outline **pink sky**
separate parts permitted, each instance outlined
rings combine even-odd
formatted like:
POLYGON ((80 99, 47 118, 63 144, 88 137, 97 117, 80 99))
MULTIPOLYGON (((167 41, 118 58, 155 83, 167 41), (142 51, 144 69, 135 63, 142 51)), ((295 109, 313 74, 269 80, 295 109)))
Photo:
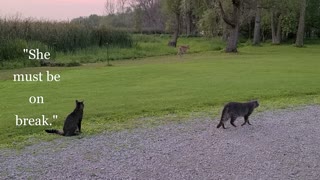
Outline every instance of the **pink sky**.
POLYGON ((22 15, 23 18, 29 17, 33 17, 38 19, 42 18, 52 20, 70 20, 73 18, 81 16, 88 16, 91 14, 96 14, 100 15, 104 14, 104 5, 106 0, 0 0, 0 17, 16 15, 17 13, 22 15))

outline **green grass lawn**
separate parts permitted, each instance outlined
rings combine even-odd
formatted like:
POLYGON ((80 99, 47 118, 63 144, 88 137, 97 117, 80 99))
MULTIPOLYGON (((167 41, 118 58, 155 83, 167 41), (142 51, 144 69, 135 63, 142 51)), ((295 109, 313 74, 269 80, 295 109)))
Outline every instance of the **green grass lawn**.
POLYGON ((229 101, 245 101, 255 99, 260 101, 259 111, 274 108, 281 108, 304 104, 315 104, 320 103, 320 45, 310 45, 305 48, 297 48, 288 45, 282 46, 272 46, 266 45, 262 47, 242 47, 239 54, 226 54, 218 51, 214 51, 187 55, 182 58, 175 56, 161 56, 135 60, 115 61, 111 67, 103 63, 88 64, 80 67, 68 68, 29 68, 14 70, 0 70, 0 90, 1 95, 0 108, 0 147, 13 147, 35 142, 40 139, 48 140, 59 136, 46 134, 43 129, 52 128, 62 129, 64 118, 74 109, 75 99, 85 100, 85 112, 83 122, 83 135, 93 134, 107 130, 114 130, 138 127, 145 123, 157 124, 158 119, 182 119, 194 116, 194 113, 200 112, 213 118, 218 117, 223 105, 229 101), (12 73, 34 73, 43 72, 47 70, 61 75, 61 82, 12 82, 12 73), (53 114, 58 114, 58 120, 50 120, 52 127, 15 127, 15 114, 24 117, 39 117, 43 114, 51 118, 53 114), (45 97, 45 103, 40 105, 29 104, 28 100, 30 96, 41 96, 45 97), (179 118, 173 118, 174 114, 179 118))

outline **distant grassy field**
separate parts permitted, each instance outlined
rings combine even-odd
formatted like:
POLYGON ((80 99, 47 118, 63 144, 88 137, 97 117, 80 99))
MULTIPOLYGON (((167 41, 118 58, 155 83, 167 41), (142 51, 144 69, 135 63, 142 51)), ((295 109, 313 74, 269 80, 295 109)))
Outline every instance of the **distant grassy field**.
POLYGON ((261 105, 258 110, 287 107, 295 105, 320 103, 320 45, 310 45, 305 48, 297 48, 288 45, 282 46, 273 46, 265 45, 261 47, 242 47, 239 54, 226 54, 219 51, 215 51, 186 55, 183 59, 176 56, 163 56, 134 60, 115 61, 111 67, 103 63, 88 64, 80 67, 68 68, 29 68, 14 70, 0 70, 0 86, 1 92, 0 110, 0 147, 14 147, 34 142, 40 139, 46 140, 58 137, 53 135, 46 134, 43 129, 52 128, 62 129, 64 118, 74 109, 74 99, 85 100, 85 113, 83 123, 83 135, 93 134, 108 130, 138 127, 145 123, 158 124, 157 116, 163 119, 176 120, 196 116, 200 114, 214 118, 218 116, 224 103, 231 101, 242 101, 258 99, 261 105), (43 72, 47 70, 61 75, 61 82, 50 83, 44 82, 12 82, 12 73, 34 73, 43 72), (43 114, 49 117, 54 114, 58 114, 58 120, 50 121, 53 125, 52 127, 15 127, 15 114, 24 117, 38 117, 43 114), (42 96, 46 99, 43 105, 33 105, 28 102, 29 96, 42 96))
MULTIPOLYGON (((46 46, 47 45, 37 42, 31 42, 27 43, 23 40, 17 40, 17 42, 10 41, 10 46, 12 49, 3 47, 5 54, 10 55, 13 59, 3 61, 0 55, 0 70, 9 69, 15 69, 25 67, 35 67, 40 66, 39 61, 31 61, 27 59, 27 55, 20 50, 27 47, 30 49, 39 48, 41 52, 49 51, 51 54, 52 60, 61 65, 58 66, 76 66, 80 64, 87 63, 105 62, 108 61, 131 59, 131 60, 139 58, 159 56, 177 54, 177 48, 167 46, 167 44, 170 39, 169 35, 147 35, 133 34, 129 36, 133 44, 129 46, 120 46, 114 43, 107 46, 102 46, 94 45, 86 47, 82 49, 78 48, 73 51, 54 51, 46 46), (14 58, 15 55, 19 57, 14 58)), ((219 51, 223 49, 225 43, 221 41, 221 38, 190 37, 180 37, 177 45, 188 45, 192 48, 187 52, 192 53, 196 53, 210 51, 219 51)), ((3 53, 0 48, 0 54, 3 53)))
MULTIPOLYGON (((99 48, 101 47, 93 47, 79 50, 74 53, 58 53, 57 56, 56 61, 65 63, 72 62, 86 63, 103 62, 107 61, 108 56, 110 61, 115 60, 134 59, 146 57, 159 56, 177 54, 177 49, 167 46, 170 39, 168 35, 137 35, 132 35, 134 44, 133 47, 128 48, 124 48, 114 47, 110 46, 107 52, 107 47, 99 48)), ((222 50, 225 45, 220 38, 209 39, 202 37, 180 37, 177 45, 188 45, 191 47, 188 53, 194 53, 217 50, 218 51, 222 50)))

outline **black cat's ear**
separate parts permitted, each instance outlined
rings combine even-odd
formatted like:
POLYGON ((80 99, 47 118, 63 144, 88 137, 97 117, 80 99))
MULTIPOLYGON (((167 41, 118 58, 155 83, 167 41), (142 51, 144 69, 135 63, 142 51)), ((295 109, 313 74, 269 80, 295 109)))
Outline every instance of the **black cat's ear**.
POLYGON ((76 103, 79 103, 78 99, 77 101, 76 99, 76 103))

